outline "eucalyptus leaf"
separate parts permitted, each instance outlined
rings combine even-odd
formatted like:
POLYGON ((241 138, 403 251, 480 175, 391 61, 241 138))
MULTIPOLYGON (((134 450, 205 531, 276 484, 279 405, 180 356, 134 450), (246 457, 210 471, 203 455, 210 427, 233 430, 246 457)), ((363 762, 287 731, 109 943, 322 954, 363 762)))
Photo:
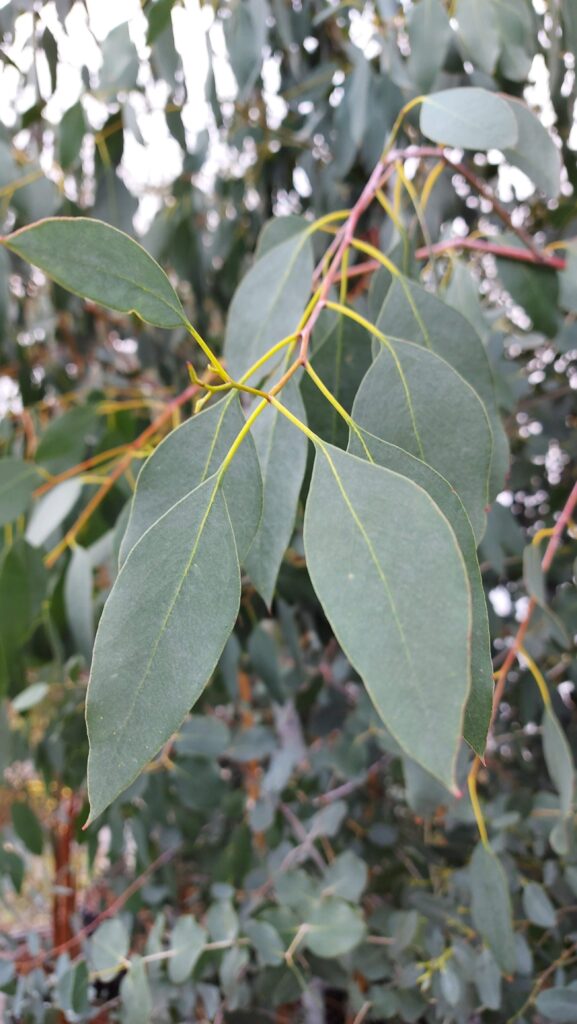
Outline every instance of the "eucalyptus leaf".
POLYGON ((491 716, 493 689, 493 671, 490 653, 490 644, 486 603, 476 552, 475 540, 469 520, 459 496, 447 481, 438 473, 425 463, 396 446, 383 441, 363 429, 359 435, 351 430, 348 450, 364 459, 369 454, 377 464, 405 476, 424 489, 436 504, 453 528, 465 563, 471 595, 472 607, 471 664, 471 690, 466 706, 464 724, 464 737, 479 756, 483 756, 491 716))
POLYGON ((26 512, 29 505, 34 491, 40 482, 40 477, 34 465, 13 456, 6 456, 0 459, 0 526, 10 523, 26 512))
POLYGON ((230 306, 225 339, 225 352, 229 372, 237 379, 274 344, 295 331, 310 294, 313 265, 313 251, 307 231, 290 237, 267 251, 256 262, 237 288, 230 306))
POLYGON ((67 290, 112 309, 127 313, 134 313, 145 321, 160 327, 171 328, 186 325, 187 321, 179 299, 162 269, 140 245, 123 232, 101 221, 82 217, 68 218, 45 218, 2 239, 4 245, 19 256, 43 270, 47 275, 67 290))
POLYGON ((215 478, 210 478, 175 503, 140 539, 123 565, 105 607, 96 636, 86 712, 89 741, 88 784, 92 821, 127 787, 176 730, 208 682, 234 624, 240 600, 240 574, 234 538, 224 498, 215 478))
MULTIPOLYGON (((152 525, 191 490, 217 471, 246 421, 237 396, 233 394, 199 413, 175 429, 163 440, 143 466, 138 478, 127 527, 121 544, 119 562, 121 567, 136 543, 152 525)), ((258 460, 253 439, 250 434, 243 442, 224 477, 223 491, 234 532, 240 559, 244 559, 260 522, 262 509, 262 484, 258 460)))
POLYGON ((420 127, 423 134, 435 142, 464 149, 483 151, 491 149, 503 149, 514 146, 518 138, 518 131, 516 119, 506 101, 497 95, 479 87, 458 87, 426 96, 421 106, 420 127))
MULTIPOLYGON (((307 440, 303 433, 290 423, 276 408, 272 407, 264 411, 254 424, 252 432, 260 464, 263 483, 263 497, 262 516, 252 545, 245 559, 245 566, 254 584, 266 603, 270 607, 273 597, 280 565, 293 531, 299 494, 306 466, 307 440)), ((294 381, 289 381, 282 393, 283 405, 302 421, 307 421, 302 398, 294 381)))
POLYGON ((492 850, 480 843, 475 848, 470 866, 471 888, 471 912, 474 925, 491 951, 502 971, 506 974, 514 974, 516 967, 516 955, 512 919, 512 912, 507 879, 498 858, 492 850))
POLYGON ((308 567, 314 587, 339 642, 360 674, 382 720, 406 752, 448 787, 455 790, 455 760, 462 730, 463 712, 470 688, 469 651, 471 623, 470 593, 463 561, 452 527, 425 491, 408 479, 324 444, 317 451, 306 510, 304 534, 308 567), (431 732, 436 742, 423 746, 422 735, 431 732), (402 520, 393 510, 403 507, 402 520))
POLYGON ((492 454, 492 438, 491 429, 483 404, 470 386, 447 362, 431 351, 409 342, 397 341, 384 346, 367 373, 357 393, 353 408, 353 419, 364 429, 420 458, 446 478, 458 493, 468 514, 477 542, 482 537, 485 526, 485 510, 488 498, 488 485, 492 454))
POLYGON ((183 984, 189 977, 204 948, 207 938, 206 930, 200 926, 192 916, 184 915, 179 917, 173 929, 171 937, 171 957, 168 962, 168 971, 170 980, 175 984, 183 984))

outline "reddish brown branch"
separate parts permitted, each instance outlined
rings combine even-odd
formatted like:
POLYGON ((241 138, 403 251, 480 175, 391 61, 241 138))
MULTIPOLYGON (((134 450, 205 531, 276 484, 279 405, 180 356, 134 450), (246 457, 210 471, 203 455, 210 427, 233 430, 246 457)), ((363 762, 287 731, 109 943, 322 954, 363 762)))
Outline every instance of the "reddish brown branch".
POLYGON ((179 844, 165 851, 158 857, 106 908, 92 921, 81 929, 70 939, 45 951, 37 956, 24 959, 16 953, 0 952, 0 960, 13 960, 18 962, 22 973, 28 973, 61 955, 74 949, 86 938, 95 931, 102 922, 118 913, 131 897, 143 887, 151 876, 161 867, 165 865, 173 858, 180 848, 179 844))
MULTIPOLYGON (((456 249, 463 249, 491 254, 499 258, 530 263, 541 266, 545 266, 557 270, 564 270, 566 266, 565 259, 545 253, 536 254, 531 250, 499 245, 490 241, 465 237, 463 238, 454 238, 439 242, 427 247, 422 247, 415 252, 415 257, 420 260, 429 259, 431 254, 439 254, 456 249)), ((369 271, 368 264, 364 264, 364 273, 369 271)))

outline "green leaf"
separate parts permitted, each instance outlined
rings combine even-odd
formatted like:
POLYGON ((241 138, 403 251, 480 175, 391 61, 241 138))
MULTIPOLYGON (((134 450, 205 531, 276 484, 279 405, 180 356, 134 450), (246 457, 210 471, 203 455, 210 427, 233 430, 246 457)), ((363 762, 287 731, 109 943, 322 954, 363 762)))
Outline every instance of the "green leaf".
POLYGON ((12 701, 12 708, 19 713, 21 713, 37 705, 47 694, 50 688, 47 683, 39 682, 30 685, 20 692, 12 701))
MULTIPOLYGON (((217 471, 245 422, 245 418, 237 394, 233 394, 191 418, 171 432, 160 444, 143 466, 138 478, 127 527, 121 544, 119 562, 121 567, 136 543, 151 526, 185 495, 217 471)), ((240 560, 244 559, 253 540, 261 518, 262 508, 262 484, 258 460, 253 439, 250 434, 242 443, 224 477, 223 490, 234 533, 240 560)))
POLYGON ((170 980, 173 984, 183 984, 189 977, 194 967, 201 955, 207 940, 207 934, 205 929, 201 927, 191 915, 184 915, 179 917, 172 931, 170 951, 172 955, 168 962, 168 972, 170 980))
POLYGON ((246 99, 258 79, 263 61, 263 49, 266 42, 267 30, 266 26, 267 8, 263 0, 236 0, 224 25, 224 34, 232 69, 238 85, 240 101, 246 99))
POLYGON ((40 482, 40 477, 34 465, 13 456, 7 456, 0 459, 0 526, 10 523, 26 512, 31 500, 33 492, 40 482))
POLYGON ((122 1007, 122 1018, 123 1024, 149 1024, 153 1008, 152 996, 147 976, 145 964, 140 956, 136 956, 131 959, 130 969, 121 982, 120 994, 122 1007))
POLYGON ((184 724, 178 735, 175 744, 176 750, 180 756, 191 757, 205 757, 214 759, 222 755, 229 745, 230 739, 230 731, 225 723, 214 716, 200 715, 192 715, 184 724))
POLYGON ((4 245, 19 256, 43 270, 47 275, 67 290, 109 308, 125 313, 134 313, 144 321, 160 327, 171 328, 186 325, 187 321, 179 299, 162 269, 140 245, 127 235, 115 228, 96 219, 77 218, 49 218, 23 228, 3 239, 4 245))
MULTIPOLYGON (((274 408, 268 408, 255 422, 252 431, 260 463, 263 483, 263 499, 262 516, 252 545, 245 560, 245 566, 255 586, 270 608, 281 562, 293 532, 298 500, 306 466, 307 442, 306 436, 274 408)), ((283 388, 282 397, 283 405, 302 421, 306 423, 306 413, 296 382, 292 380, 283 388)))
POLYGON ((313 265, 313 250, 307 231, 294 235, 268 251, 256 262, 237 288, 230 306, 227 324, 225 347, 228 368, 233 377, 238 378, 275 343, 295 331, 310 294, 313 265))
POLYGON ((92 822, 134 779, 178 727, 207 684, 234 624, 240 602, 240 575, 235 542, 224 498, 214 476, 197 487, 168 510, 143 536, 125 561, 105 606, 96 637, 86 710, 89 740, 88 783, 92 822))
POLYGON ((511 906, 508 883, 502 867, 496 855, 480 843, 476 847, 470 864, 471 896, 471 911, 473 924, 491 951, 502 971, 507 974, 513 974, 516 969, 516 955, 511 906))
POLYGON ((146 40, 147 45, 151 46, 155 40, 165 29, 171 23, 171 12, 176 0, 156 0, 147 11, 148 25, 146 40))
POLYGON ((317 956, 328 959, 344 956, 361 943, 365 937, 366 929, 364 918, 360 911, 342 900, 328 897, 313 908, 305 923, 309 926, 305 941, 306 947, 317 956))
POLYGON ((535 1004, 540 1014, 555 1024, 574 1024, 577 1000, 577 992, 574 986, 569 987, 554 987, 541 992, 536 997, 535 1004))
POLYGON ((493 440, 489 497, 493 497, 503 489, 504 480, 509 467, 509 444, 496 403, 494 382, 486 352, 478 332, 460 313, 438 297, 407 278, 397 276, 391 283, 375 322, 381 331, 389 337, 415 342, 436 353, 448 362, 475 391, 483 403, 490 423, 493 440))
POLYGON ((421 92, 428 92, 444 62, 451 38, 451 31, 448 14, 441 0, 422 0, 411 7, 407 20, 407 28, 412 52, 406 66, 410 77, 421 92))
POLYGON ((561 180, 561 155, 550 134, 536 115, 520 100, 507 97, 507 102, 516 119, 518 132, 517 140, 514 146, 504 149, 504 155, 508 162, 521 169, 548 198, 554 199, 559 195, 561 180))
POLYGON ((243 932, 250 940, 257 953, 258 961, 261 966, 278 966, 284 963, 284 950, 282 941, 276 929, 266 921, 250 920, 244 925, 243 932))
POLYGON ((455 13, 458 23, 457 35, 467 58, 488 75, 492 75, 500 50, 500 39, 490 1, 483 6, 476 0, 458 0, 455 13))
POLYGON ((472 609, 471 664, 471 690, 466 706, 463 732, 466 740, 479 756, 483 757, 492 709, 493 677, 486 601, 477 557, 475 540, 467 514, 457 493, 443 477, 425 463, 397 447, 381 440, 362 430, 363 444, 358 436, 351 430, 349 450, 360 457, 366 458, 365 445, 376 464, 407 477, 426 491, 452 526, 464 560, 471 594, 472 609))
POLYGON ((501 150, 515 145, 518 135, 516 120, 506 101, 497 95, 479 87, 458 87, 429 95, 423 101, 420 114, 420 129, 426 137, 438 143, 459 148, 483 151, 495 148, 501 150))
POLYGON ((28 804, 20 803, 13 803, 11 810, 13 827, 17 835, 25 845, 29 851, 35 855, 41 855, 43 850, 43 834, 41 825, 37 817, 28 804))
POLYGON ((76 546, 73 551, 66 573, 64 588, 64 600, 67 619, 71 634, 77 651, 83 655, 87 663, 90 664, 94 639, 93 582, 92 563, 86 549, 76 546))
POLYGON ((41 611, 47 588, 47 573, 39 550, 31 547, 25 540, 19 538, 5 554, 0 567, 0 641, 9 665, 20 647, 27 640, 40 618, 41 611))
MULTIPOLYGON (((559 274, 559 303, 563 309, 569 312, 577 312, 577 247, 574 242, 567 246, 565 254, 566 264, 564 269, 559 274)), ((576 347, 571 343, 570 348, 576 347)))
POLYGON ((501 1006, 501 973, 491 953, 487 948, 482 948, 476 959, 474 979, 480 1000, 485 1008, 491 1010, 499 1010, 501 1006))
POLYGON ((139 67, 138 55, 130 37, 129 24, 126 22, 113 29, 107 36, 102 44, 102 53, 103 61, 99 75, 99 84, 96 94, 99 99, 105 100, 112 97, 119 91, 132 89, 136 85, 139 67))
POLYGON ((82 103, 78 101, 62 115, 59 128, 58 145, 58 160, 63 170, 67 170, 73 166, 79 157, 83 140, 87 127, 82 103))
MULTIPOLYGON (((314 348, 311 358, 312 366, 324 384, 347 412, 351 412, 357 390, 372 361, 370 339, 365 329, 346 317, 340 315, 323 337, 319 345, 314 348)), ((312 431, 325 440, 339 447, 347 447, 348 426, 334 407, 322 394, 312 379, 306 374, 302 378, 301 389, 306 410, 308 424, 312 431)))
POLYGON ((45 543, 71 512, 79 498, 83 487, 82 480, 72 479, 59 484, 50 491, 35 504, 26 529, 25 538, 33 547, 40 547, 45 543))
POLYGON ((53 475, 70 468, 72 464, 80 461, 84 455, 87 445, 97 432, 99 420, 98 411, 94 405, 86 404, 72 409, 52 421, 41 437, 36 453, 36 461, 53 475))
POLYGON ((557 919, 555 909, 543 887, 539 883, 529 882, 524 886, 523 893, 523 904, 524 910, 529 920, 534 924, 542 928, 549 929, 555 927, 557 919))
MULTIPOLYGON (((559 282, 557 272, 550 268, 507 259, 497 259, 498 274, 504 287, 510 294, 514 301, 524 309, 531 320, 535 330, 543 333, 548 337, 554 337, 559 327, 559 315, 557 307, 559 296, 559 282)), ((503 241, 523 249, 522 244, 513 236, 504 236, 503 241)))
POLYGON ((406 478, 324 444, 317 451, 306 511, 304 533, 308 569, 315 589, 339 643, 362 678, 384 724, 407 753, 448 787, 455 789, 455 760, 462 731, 463 708, 469 692, 470 596, 463 560, 451 526, 425 491, 406 478))
POLYGON ((541 552, 539 546, 534 544, 529 544, 523 549, 523 575, 525 584, 529 594, 539 606, 544 615, 551 634, 562 647, 571 648, 571 638, 562 620, 548 606, 545 577, 541 564, 541 552))
POLYGON ((130 946, 129 934, 123 922, 118 917, 104 922, 95 930, 90 943, 90 959, 93 970, 99 974, 110 977, 122 966, 128 954, 130 946))
POLYGON ((573 813, 575 797, 575 779, 573 757, 566 736, 551 705, 545 707, 542 724, 543 753, 549 775, 559 796, 561 819, 551 833, 551 842, 557 853, 564 854, 568 852, 567 824, 573 813))
POLYGON ((344 899, 352 903, 358 903, 366 887, 368 880, 368 871, 367 864, 352 851, 345 851, 334 859, 326 870, 324 880, 324 889, 329 891, 331 895, 344 899))
POLYGON ((515 82, 525 82, 529 74, 538 42, 534 28, 534 15, 530 0, 494 0, 494 10, 501 39, 501 53, 499 63, 499 70, 504 77, 515 82))
POLYGON ((89 1008, 89 977, 86 961, 82 960, 72 966, 59 976, 56 986, 56 997, 58 1008, 69 1014, 81 1015, 86 1014, 89 1008))
POLYGON ((492 452, 491 428, 483 405, 474 390, 446 361, 431 351, 409 342, 395 341, 388 347, 384 347, 363 380, 353 405, 353 419, 364 429, 420 458, 439 472, 457 491, 468 514, 477 541, 482 537, 485 527, 485 510, 488 499, 488 484, 492 452))

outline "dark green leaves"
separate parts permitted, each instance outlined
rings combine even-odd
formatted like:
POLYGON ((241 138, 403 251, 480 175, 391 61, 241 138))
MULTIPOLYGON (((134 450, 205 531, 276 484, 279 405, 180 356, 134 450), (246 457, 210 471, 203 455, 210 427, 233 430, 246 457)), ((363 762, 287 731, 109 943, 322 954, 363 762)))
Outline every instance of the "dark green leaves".
POLYGON ((40 482, 40 477, 34 465, 13 456, 8 456, 0 459, 0 526, 12 522, 26 511, 31 500, 33 492, 40 482))
POLYGON ((88 781, 92 820, 122 792, 176 730, 206 685, 234 624, 240 600, 240 576, 235 542, 225 501, 214 476, 183 497, 146 532, 127 557, 105 607, 96 638, 93 664, 87 699, 87 724, 90 742, 88 781))
POLYGON ((495 94, 478 87, 465 87, 446 90, 427 96, 422 103, 420 117, 420 128, 424 135, 435 142, 460 148, 476 150, 503 149, 514 146, 518 137, 517 121, 506 101, 495 94))
POLYGON ((181 326, 187 322, 179 300, 167 277, 155 261, 138 243, 122 232, 98 220, 77 217, 47 219, 22 229, 3 239, 4 244, 19 256, 43 270, 46 274, 67 290, 105 306, 126 313, 133 312, 146 322, 165 328, 181 326))
POLYGON ((229 370, 234 377, 239 377, 276 342, 287 336, 296 329, 310 293, 313 264, 312 246, 306 230, 289 238, 265 252, 243 279, 234 296, 230 307, 226 333, 225 350, 229 370))
MULTIPOLYGON (((121 546, 119 560, 121 565, 144 532, 176 503, 195 487, 217 471, 245 421, 237 395, 233 394, 191 418, 168 435, 144 465, 139 475, 128 524, 121 546)), ((223 480, 223 490, 235 536, 239 557, 243 561, 252 542, 261 517, 262 505, 262 486, 258 461, 253 440, 250 435, 243 442, 223 480)))
POLYGON ((362 461, 329 445, 318 448, 305 517, 305 549, 312 582, 339 642, 361 676, 384 723, 406 752, 447 786, 455 789, 454 764, 462 730, 463 709, 469 689, 470 600, 463 561, 452 528, 423 489, 395 473, 362 461))
POLYGON ((489 948, 503 972, 511 975, 516 970, 516 955, 512 919, 511 905, 507 880, 502 867, 496 855, 488 847, 478 844, 473 855, 470 868, 471 890, 471 912, 474 925, 489 948))

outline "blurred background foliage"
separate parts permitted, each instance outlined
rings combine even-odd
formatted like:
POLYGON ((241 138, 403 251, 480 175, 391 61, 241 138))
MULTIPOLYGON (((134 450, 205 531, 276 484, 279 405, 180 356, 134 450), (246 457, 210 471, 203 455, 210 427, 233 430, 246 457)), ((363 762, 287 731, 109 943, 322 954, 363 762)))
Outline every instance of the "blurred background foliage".
MULTIPOLYGON (((474 892, 469 864, 478 833, 468 796, 452 799, 393 746, 331 634, 307 579, 299 521, 269 611, 247 584, 238 625, 212 684, 172 745, 91 830, 84 834, 86 746, 83 705, 95 625, 112 580, 139 461, 191 406, 170 400, 187 386, 186 360, 198 358, 185 331, 162 332, 69 295, 0 250, 0 455, 0 620, 0 1017, 8 1021, 307 1021, 571 1022, 577 1020, 577 844, 571 804, 577 724, 574 701, 577 604, 572 523, 546 581, 539 569, 539 530, 552 525, 576 478, 577 296, 575 72, 576 0, 382 0, 331 4, 318 0, 107 2, 11 0, 0 8, 0 212, 3 234, 49 214, 96 216, 137 237, 170 273, 191 320, 219 351, 230 300, 255 251, 290 233, 292 214, 319 215, 353 204, 405 103, 419 93, 471 83, 525 99, 544 125, 515 153, 467 154, 468 175, 407 156, 387 187, 388 217, 377 208, 363 219, 362 235, 462 314, 486 342, 513 456, 507 486, 491 510, 480 552, 497 669, 532 595, 539 604, 524 643, 544 674, 561 727, 544 761, 541 700, 525 659, 511 673, 479 786, 491 839, 504 867, 515 925, 513 970, 501 971, 503 931, 484 945, 470 899, 485 899, 499 933, 500 891, 474 892), (558 258, 554 267, 494 257, 494 246, 519 244, 517 231, 558 258), (457 236, 473 244, 432 254, 431 245, 457 236), (273 215, 285 220, 261 232, 273 215)), ((353 297, 365 313, 389 285, 384 272, 355 278, 353 297)), ((397 141, 401 149, 421 140, 411 115, 397 141)))

